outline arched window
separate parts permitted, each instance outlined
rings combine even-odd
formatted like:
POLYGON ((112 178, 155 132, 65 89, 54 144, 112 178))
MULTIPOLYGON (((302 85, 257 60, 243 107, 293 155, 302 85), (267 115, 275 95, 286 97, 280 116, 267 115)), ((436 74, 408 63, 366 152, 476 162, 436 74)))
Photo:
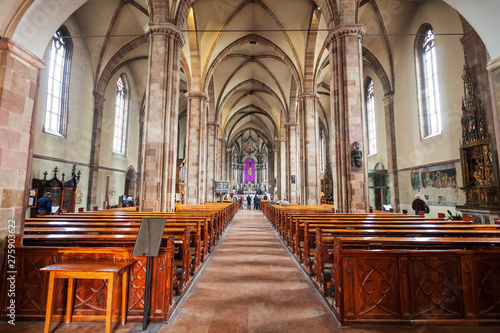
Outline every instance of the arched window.
POLYGON ((115 107, 114 135, 113 138, 113 152, 118 154, 125 155, 126 147, 127 120, 128 118, 128 89, 126 80, 124 74, 119 76, 117 83, 117 87, 115 107))
POLYGON ((366 112, 367 125, 368 141, 368 155, 372 155, 377 153, 376 131, 375 114, 374 88, 374 84, 372 79, 369 76, 366 81, 365 90, 366 112))
POLYGON ((426 23, 421 26, 417 34, 415 45, 417 84, 417 88, 419 107, 419 117, 421 138, 425 138, 441 134, 442 129, 441 120, 439 90, 437 74, 436 53, 435 43, 433 30, 431 25, 426 23))
POLYGON ((44 131, 51 134, 62 136, 66 136, 67 130, 67 123, 69 99, 69 85, 72 54, 73 46, 71 36, 68 30, 65 26, 61 26, 57 32, 53 36, 51 47, 49 65, 48 80, 46 102, 45 114, 44 131))

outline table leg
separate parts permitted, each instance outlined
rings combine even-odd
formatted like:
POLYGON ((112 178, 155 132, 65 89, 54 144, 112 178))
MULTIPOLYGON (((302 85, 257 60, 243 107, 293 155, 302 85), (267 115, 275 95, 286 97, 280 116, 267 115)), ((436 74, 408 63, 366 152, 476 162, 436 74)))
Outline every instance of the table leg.
POLYGON ((49 277, 49 283, 47 300, 46 313, 44 332, 45 333, 49 333, 50 331, 51 318, 52 314, 53 306, 53 300, 54 286, 55 274, 54 272, 50 272, 49 277))
POLYGON ((106 309, 106 327, 105 332, 107 333, 111 333, 112 322, 113 308, 113 304, 114 284, 115 274, 111 274, 108 279, 108 285, 106 309))
POLYGON ((122 275, 122 326, 124 326, 126 322, 127 312, 128 291, 128 280, 129 268, 127 267, 122 275))
POLYGON ((66 316, 66 322, 67 324, 71 323, 72 318, 73 304, 74 295, 75 279, 73 278, 68 278, 68 288, 67 297, 66 316))

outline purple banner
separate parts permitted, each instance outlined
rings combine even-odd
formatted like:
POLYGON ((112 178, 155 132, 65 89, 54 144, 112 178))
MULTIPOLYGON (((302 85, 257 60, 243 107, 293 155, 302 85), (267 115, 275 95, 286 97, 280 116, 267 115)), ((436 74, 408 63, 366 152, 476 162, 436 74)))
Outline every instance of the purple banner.
POLYGON ((255 161, 251 159, 247 159, 245 162, 244 177, 244 182, 245 184, 250 182, 251 183, 255 183, 255 161))

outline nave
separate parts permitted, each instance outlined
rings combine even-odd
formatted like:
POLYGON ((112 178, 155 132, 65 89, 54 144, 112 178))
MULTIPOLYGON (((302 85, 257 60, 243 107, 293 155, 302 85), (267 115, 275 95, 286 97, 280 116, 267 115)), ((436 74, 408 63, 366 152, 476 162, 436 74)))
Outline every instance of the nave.
MULTIPOLYGON (((498 332, 499 327, 443 326, 432 326, 340 327, 330 310, 273 230, 260 211, 243 210, 238 212, 232 224, 181 304, 168 323, 149 323, 147 333, 194 332, 298 332, 398 333, 403 332, 426 333, 472 333, 476 332, 489 333, 498 332)), ((102 332, 103 322, 74 322, 68 325, 61 322, 53 325, 51 332, 102 332)), ((33 333, 42 331, 44 323, 20 321, 13 327, 5 322, 0 322, 0 332, 14 332, 33 333)), ((142 332, 142 323, 129 322, 124 326, 113 322, 113 332, 120 333, 142 332)))

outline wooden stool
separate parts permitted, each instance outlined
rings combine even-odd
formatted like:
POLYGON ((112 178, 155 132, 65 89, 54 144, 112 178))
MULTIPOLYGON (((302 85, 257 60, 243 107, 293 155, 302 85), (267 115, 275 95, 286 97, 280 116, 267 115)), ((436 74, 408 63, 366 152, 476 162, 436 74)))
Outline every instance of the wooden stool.
POLYGON ((53 308, 54 294, 54 282, 56 278, 68 278, 68 286, 66 316, 66 323, 70 323, 72 318, 73 304, 75 283, 74 279, 108 279, 108 285, 105 322, 106 326, 105 333, 111 333, 114 289, 115 285, 115 280, 120 274, 122 277, 122 306, 121 319, 122 325, 125 325, 127 309, 128 281, 129 268, 137 260, 113 261, 99 261, 91 260, 81 261, 71 261, 50 265, 39 270, 50 272, 44 333, 49 333, 53 308))

